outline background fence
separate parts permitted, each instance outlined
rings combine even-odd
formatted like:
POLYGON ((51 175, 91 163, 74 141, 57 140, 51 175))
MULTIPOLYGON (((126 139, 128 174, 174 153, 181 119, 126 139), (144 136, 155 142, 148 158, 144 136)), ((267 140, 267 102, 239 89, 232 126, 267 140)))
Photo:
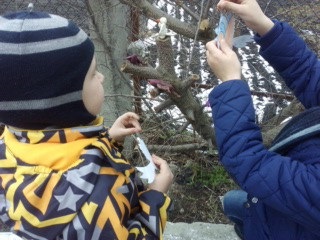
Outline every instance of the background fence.
MULTIPOLYGON (((236 49, 244 65, 244 76, 251 76, 249 80, 254 94, 255 103, 259 114, 258 119, 261 124, 276 115, 278 111, 288 105, 292 99, 292 94, 283 84, 276 73, 269 71, 267 64, 258 55, 258 47, 250 43, 247 48, 236 49), (275 94, 281 96, 277 98, 271 97, 275 94)), ((307 0, 303 1, 293 0, 274 0, 264 1, 260 0, 259 3, 268 16, 281 20, 289 22, 305 40, 311 49, 320 55, 320 45, 319 41, 320 29, 320 0, 307 0)), ((217 84, 217 80, 208 69, 205 62, 203 42, 177 35, 173 39, 173 46, 175 53, 177 74, 183 79, 188 71, 201 76, 201 84, 192 90, 197 98, 205 105, 208 90, 199 86, 202 85, 210 87, 217 84)), ((128 31, 129 41, 140 40, 147 50, 147 60, 151 65, 155 66, 157 62, 157 53, 152 35, 158 30, 156 23, 143 17, 141 9, 131 7, 124 8, 127 13, 127 25, 122 27, 128 31)), ((73 20, 89 33, 90 18, 99 12, 88 13, 86 0, 36 0, 32 1, 35 10, 51 12, 73 20)), ((174 0, 156 0, 151 2, 160 9, 185 22, 189 22, 195 26, 199 23, 199 19, 205 10, 206 6, 215 6, 219 0, 188 1, 174 0)), ((156 122, 144 127, 149 129, 153 136, 161 137, 162 133, 174 132, 167 134, 165 144, 174 146, 186 122, 184 117, 175 108, 171 107, 159 114, 156 122), (157 132, 152 130, 157 128, 157 132)), ((12 11, 25 10, 30 2, 26 0, 1 0, 0 14, 12 11)), ((162 95, 157 99, 152 99, 147 96, 146 100, 141 102, 141 98, 135 98, 141 108, 154 114, 151 109, 157 105, 159 100, 163 100, 167 97, 162 95)), ((236 36, 251 33, 238 19, 236 25, 236 36)), ((148 95, 150 88, 146 81, 139 81, 139 91, 142 96, 148 95)), ((211 7, 207 17, 216 24, 219 18, 219 14, 215 8, 211 7)), ((109 8, 121 4, 116 0, 107 0, 109 8)), ((110 48, 118 48, 117 41, 110 48)), ((114 22, 111 18, 106 21, 114 22)), ((100 13, 106 10, 99 9, 100 13)))
MULTIPOLYGON (((257 118, 260 123, 266 122, 292 101, 292 95, 275 72, 270 72, 266 62, 258 56, 258 47, 252 43, 247 47, 236 50, 244 66, 243 74, 250 82, 258 114, 257 118), (275 99, 275 95, 281 96, 275 99)), ((263 1, 258 2, 269 17, 289 22, 305 40, 311 49, 320 55, 320 45, 319 41, 320 29, 320 0, 307 0, 303 1, 293 0, 275 0, 263 1)), ((172 38, 176 62, 177 75, 183 79, 189 71, 201 77, 201 84, 193 89, 194 95, 205 105, 209 90, 200 86, 202 85, 210 88, 217 84, 217 80, 209 70, 205 62, 204 46, 202 42, 179 35, 172 38)), ((159 30, 155 21, 144 18, 141 9, 133 7, 124 8, 127 13, 127 23, 124 27, 128 33, 128 42, 140 40, 146 49, 148 63, 155 67, 157 63, 157 52, 154 41, 153 35, 159 30)), ((150 1, 160 9, 185 22, 189 22, 195 26, 199 25, 199 20, 206 10, 207 6, 211 6, 210 11, 207 11, 207 18, 215 25, 219 19, 219 14, 215 8, 218 0, 187 1, 173 0, 150 1)), ((36 0, 32 1, 35 10, 51 12, 73 20, 90 34, 89 23, 92 16, 106 10, 100 9, 96 12, 89 13, 86 0, 36 0)), ((165 139, 162 143, 168 145, 175 145, 184 129, 192 130, 190 126, 185 129, 186 120, 176 108, 170 107, 157 116, 156 120, 143 128, 155 139, 165 139)), ((141 94, 143 98, 135 97, 135 109, 141 114, 141 109, 154 115, 153 108, 168 97, 162 93, 157 99, 149 98, 150 85, 145 81, 138 81, 138 86, 133 85, 134 77, 132 83, 136 93, 141 94)), ((12 11, 25 10, 30 2, 26 0, 1 0, 0 14, 12 11)), ((246 34, 253 34, 237 19, 235 36, 246 34)), ((118 0, 106 0, 108 7, 112 8, 121 4, 118 0)), ((110 47, 115 49, 119 48, 116 41, 110 47)), ((111 17, 105 20, 112 23, 111 17)), ((210 114, 210 109, 206 109, 207 113, 210 114)), ((117 56, 121 59, 126 56, 117 56)))

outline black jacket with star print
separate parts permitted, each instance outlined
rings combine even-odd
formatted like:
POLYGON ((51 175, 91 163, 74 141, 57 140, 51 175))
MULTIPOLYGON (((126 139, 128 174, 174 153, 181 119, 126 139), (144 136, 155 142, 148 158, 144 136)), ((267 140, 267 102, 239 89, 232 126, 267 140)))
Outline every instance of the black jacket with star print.
POLYGON ((79 239, 161 239, 167 218, 167 213, 171 200, 165 194, 152 190, 146 190, 140 191, 135 181, 135 170, 120 152, 116 144, 107 137, 107 130, 102 126, 103 118, 98 118, 96 125, 76 128, 35 131, 18 130, 6 126, 0 141, 0 218, 19 235, 27 239, 79 239))

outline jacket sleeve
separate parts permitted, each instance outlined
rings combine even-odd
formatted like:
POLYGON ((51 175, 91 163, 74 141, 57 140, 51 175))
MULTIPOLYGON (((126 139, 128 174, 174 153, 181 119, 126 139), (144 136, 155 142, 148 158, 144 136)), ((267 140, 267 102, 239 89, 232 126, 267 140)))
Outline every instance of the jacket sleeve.
MULTIPOLYGON (((118 144, 116 144, 108 138, 109 141, 104 141, 105 145, 100 146, 101 148, 108 157, 108 162, 114 170, 119 173, 118 178, 111 187, 115 189, 118 188, 117 193, 124 191, 124 194, 116 194, 111 191, 109 195, 113 195, 114 201, 110 201, 109 213, 112 207, 117 214, 110 214, 110 218, 114 218, 115 225, 120 225, 123 227, 115 227, 111 230, 115 232, 117 239, 128 239, 132 240, 139 239, 163 239, 163 234, 167 219, 167 213, 171 204, 171 199, 166 194, 150 189, 146 190, 135 181, 137 179, 135 170, 119 151, 118 144), (126 211, 117 211, 127 205, 129 213, 126 211), (111 144, 108 149, 104 147, 109 143, 111 144), (116 187, 117 184, 122 182, 124 183, 116 187)), ((106 178, 111 178, 110 173, 105 175, 106 178)), ((101 185, 106 185, 107 180, 105 180, 103 184, 101 185)), ((106 229, 108 232, 108 227, 106 229)))
POLYGON ((307 108, 319 105, 320 101, 320 62, 315 53, 310 50, 302 38, 286 23, 275 21, 275 25, 264 37, 255 36, 256 42, 261 46, 260 53, 282 77, 289 88, 293 91, 295 95, 302 103, 307 108))
POLYGON ((139 213, 134 217, 138 220, 145 225, 148 230, 150 235, 155 237, 153 239, 163 239, 163 235, 167 220, 167 213, 169 209, 171 204, 171 200, 167 195, 157 191, 153 190, 149 190, 139 193, 139 201, 141 209, 139 213))
POLYGON ((64 239, 105 239, 138 240, 138 239, 155 240, 163 239, 162 235, 167 221, 167 211, 170 204, 170 199, 165 194, 153 190, 149 190, 144 192, 138 193, 135 185, 129 178, 111 168, 103 167, 100 171, 100 175, 96 183, 93 191, 74 219, 63 231, 64 239), (83 237, 79 238, 80 233, 83 237))
POLYGON ((264 147, 260 130, 255 121, 255 115, 249 87, 246 82, 239 80, 233 80, 221 84, 214 89, 209 96, 210 105, 211 105, 217 143, 221 162, 229 173, 240 186, 244 190, 264 203, 281 212, 302 225, 319 229, 320 223, 320 209, 316 203, 320 198, 320 192, 314 190, 319 188, 320 184, 319 171, 319 166, 307 165, 288 157, 284 157, 268 150, 264 147))

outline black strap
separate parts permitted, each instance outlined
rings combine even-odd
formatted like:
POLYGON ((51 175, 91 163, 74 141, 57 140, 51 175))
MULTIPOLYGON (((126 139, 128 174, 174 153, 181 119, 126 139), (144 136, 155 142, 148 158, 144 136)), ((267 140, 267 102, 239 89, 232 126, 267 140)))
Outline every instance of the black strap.
POLYGON ((286 151, 290 146, 306 139, 314 136, 320 134, 320 107, 315 107, 307 110, 299 114, 291 119, 279 133, 274 140, 269 150, 275 152, 282 153, 286 151))

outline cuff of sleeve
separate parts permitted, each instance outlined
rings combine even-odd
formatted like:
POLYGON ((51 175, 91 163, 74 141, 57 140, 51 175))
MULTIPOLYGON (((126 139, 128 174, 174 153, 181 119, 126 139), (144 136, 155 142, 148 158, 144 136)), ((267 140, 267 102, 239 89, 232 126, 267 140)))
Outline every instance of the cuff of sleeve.
POLYGON ((232 79, 234 80, 229 80, 221 83, 213 88, 209 95, 210 96, 214 96, 222 90, 230 88, 232 85, 237 84, 241 84, 245 83, 246 85, 246 82, 244 80, 240 79, 232 79))
POLYGON ((100 132, 100 137, 106 137, 112 145, 116 148, 117 148, 117 150, 121 152, 123 149, 123 143, 118 142, 112 138, 110 137, 109 133, 109 129, 107 128, 102 132, 100 132))
POLYGON ((143 201, 143 202, 147 202, 150 206, 153 206, 157 208, 162 205, 166 202, 169 203, 167 206, 169 208, 171 201, 170 197, 166 194, 152 189, 148 189, 144 191, 139 193, 139 199, 143 201))
POLYGON ((171 209, 172 203, 170 198, 165 194, 161 192, 154 190, 149 189, 139 194, 139 200, 141 208, 140 216, 145 219, 149 219, 152 214, 155 219, 158 219, 158 223, 156 229, 154 228, 150 228, 151 231, 161 239, 162 234, 165 228, 168 217, 167 215, 168 213, 171 209))

